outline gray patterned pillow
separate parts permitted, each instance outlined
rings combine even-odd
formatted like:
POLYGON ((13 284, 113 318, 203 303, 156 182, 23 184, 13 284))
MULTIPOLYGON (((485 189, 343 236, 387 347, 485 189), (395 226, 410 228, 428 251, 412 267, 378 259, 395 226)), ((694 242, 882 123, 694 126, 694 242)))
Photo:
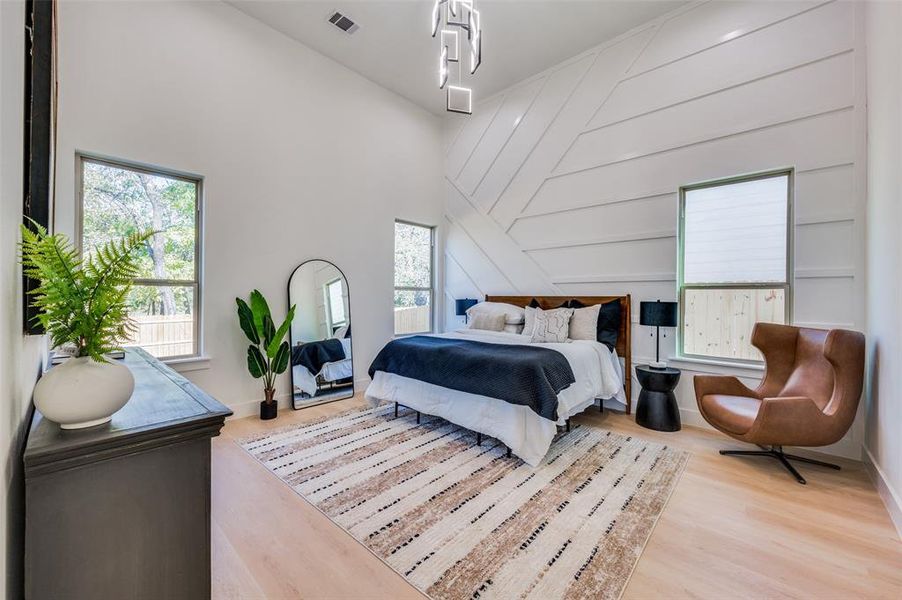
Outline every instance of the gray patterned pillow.
POLYGON ((534 318, 534 329, 531 335, 531 342, 540 343, 562 343, 567 341, 569 332, 569 325, 574 309, 562 308, 546 311, 536 307, 534 318))
POLYGON ((493 331, 502 331, 505 327, 505 315, 501 313, 494 314, 490 313, 476 313, 469 319, 469 328, 473 329, 493 331))

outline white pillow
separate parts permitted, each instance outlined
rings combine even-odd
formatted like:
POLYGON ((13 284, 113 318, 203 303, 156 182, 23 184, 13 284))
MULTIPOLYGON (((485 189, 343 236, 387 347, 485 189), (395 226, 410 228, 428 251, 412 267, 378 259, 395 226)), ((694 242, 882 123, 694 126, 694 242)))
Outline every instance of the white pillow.
POLYGON ((473 329, 493 331, 502 331, 505 326, 505 318, 504 314, 478 313, 470 317, 468 323, 469 329, 473 329))
POLYGON ((525 326, 521 324, 506 324, 503 329, 504 332, 517 334, 521 334, 525 326))
POLYGON ((534 329, 535 323, 536 307, 527 306, 525 309, 525 313, 524 328, 522 334, 527 336, 531 336, 534 329))
POLYGON ((574 340, 584 340, 597 341, 597 326, 601 305, 597 304, 587 307, 574 309, 574 312, 570 322, 569 337, 574 340))
POLYGON ((472 319, 475 314, 481 314, 485 313, 492 314, 503 314, 505 317, 505 324, 522 324, 525 320, 525 312, 523 308, 513 305, 505 303, 487 302, 481 302, 468 309, 467 314, 468 318, 472 319))
POLYGON ((560 308, 547 311, 537 308, 535 311, 535 318, 534 329, 531 334, 531 342, 538 343, 561 343, 566 342, 569 334, 569 325, 573 313, 573 309, 565 308, 560 308))

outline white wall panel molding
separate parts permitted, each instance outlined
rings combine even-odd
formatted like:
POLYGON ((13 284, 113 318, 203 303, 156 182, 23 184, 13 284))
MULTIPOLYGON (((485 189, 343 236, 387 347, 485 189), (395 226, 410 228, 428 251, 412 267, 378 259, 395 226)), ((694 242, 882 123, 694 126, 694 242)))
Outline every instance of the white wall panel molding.
POLYGON ((854 267, 848 267, 846 268, 809 268, 795 269, 794 274, 794 279, 853 279, 856 275, 856 271, 854 267))
POLYGON ((580 134, 551 176, 556 176, 598 166, 634 159, 657 152, 686 147, 692 144, 749 132, 848 107, 854 106, 854 90, 847 83, 854 75, 853 53, 847 51, 833 57, 735 86, 598 128, 580 134), (738 113, 734 108, 738 106, 744 107, 738 113))
POLYGON ((443 134, 444 138, 444 152, 446 160, 454 147, 459 137, 466 126, 470 121, 465 116, 454 113, 448 113, 445 119, 443 134))
POLYGON ((522 248, 524 252, 531 252, 562 248, 572 248, 576 247, 602 245, 629 242, 661 239, 676 238, 676 230, 665 230, 628 234, 616 235, 590 240, 541 244, 530 246, 525 246, 522 248))
POLYGON ((644 112, 626 116, 621 119, 600 124, 589 124, 583 134, 587 134, 635 119, 650 115, 699 100, 713 96, 788 73, 813 65, 852 53, 853 49, 843 49, 836 52, 818 57, 810 61, 796 64, 774 72, 765 74, 720 88, 707 91, 698 95, 682 99, 669 104, 658 106, 644 112))
POLYGON ((518 219, 509 230, 509 235, 523 248, 543 248, 571 244, 589 244, 610 239, 617 240, 642 237, 648 234, 666 231, 674 233, 678 209, 678 195, 675 193, 626 202, 603 203, 593 207, 556 213, 539 217, 518 219))
POLYGON ((800 169, 795 172, 798 174, 818 174, 823 172, 852 167, 856 164, 853 160, 848 162, 844 162, 833 164, 807 168, 805 169, 800 169))
MULTIPOLYGON (((639 76, 623 80, 589 126, 594 127, 622 120, 660 107, 822 58, 855 47, 854 26, 854 6, 846 2, 832 2, 746 36, 736 38, 710 49, 673 62, 639 76)), ((760 9, 764 10, 779 3, 760 3, 760 9)), ((734 6, 750 4, 746 2, 730 3, 734 6)))
POLYGON ((561 172, 551 174, 545 181, 549 181, 598 169, 663 154, 675 152, 732 138, 739 137, 774 128, 781 127, 808 120, 843 112, 848 112, 855 106, 849 102, 841 105, 795 117, 773 122, 755 125, 748 128, 729 131, 712 131, 702 138, 669 147, 652 149, 639 153, 633 153, 601 163, 588 165, 568 171, 561 170, 561 172))
POLYGON ((596 55, 590 55, 556 70, 548 75, 546 84, 531 107, 525 114, 519 126, 512 136, 509 143, 493 162, 485 177, 474 193, 474 199, 477 204, 486 208, 486 212, 491 212, 503 194, 570 97, 594 61, 596 55))
POLYGON ((456 180, 459 186, 471 196, 522 121, 522 117, 529 111, 533 103, 547 82, 548 78, 541 78, 520 86, 505 94, 501 105, 495 113, 489 125, 484 132, 479 142, 457 175, 456 180))
POLYGON ((796 277, 793 292, 793 319, 802 322, 827 322, 854 323, 858 322, 856 310, 855 287, 855 279, 846 277, 824 277, 802 278, 796 277))
POLYGON ((455 273, 449 273, 446 277, 446 281, 450 281, 452 285, 446 285, 445 293, 449 294, 453 293, 458 297, 462 297, 459 293, 465 289, 473 290, 478 296, 484 296, 485 292, 480 287, 463 266, 454 256, 451 252, 447 251, 444 253, 446 260, 446 269, 453 269, 455 273), (458 273, 462 275, 463 281, 453 281, 454 277, 458 273))
POLYGON ((747 3, 737 6, 722 2, 714 1, 703 3, 670 18, 663 23, 656 38, 630 70, 625 80, 637 77, 646 73, 776 25, 799 15, 810 11, 831 1, 817 0, 802 2, 772 2, 763 7, 747 3), (692 35, 685 35, 691 29, 692 35), (727 27, 733 27, 725 33, 727 27))
POLYGON ((580 276, 560 277, 553 277, 552 280, 555 284, 620 283, 645 282, 662 282, 675 283, 676 279, 676 272, 662 272, 658 273, 624 274, 623 273, 611 274, 600 274, 580 276))
POLYGON ((793 324, 799 327, 813 328, 818 329, 847 329, 854 330, 856 326, 852 323, 826 322, 808 322, 794 321, 793 324))
POLYGON ((666 198, 677 200, 677 193, 673 191, 664 192, 664 193, 632 197, 616 198, 607 198, 605 200, 580 206, 558 208, 544 211, 533 211, 525 212, 517 217, 508 229, 508 232, 519 221, 525 221, 569 213, 578 213, 598 208, 627 203, 666 198))
POLYGON ((478 289, 484 292, 497 293, 497 290, 506 289, 516 286, 505 273, 460 223, 451 218, 452 225, 448 232, 447 253, 453 260, 456 265, 467 264, 467 269, 465 273, 478 289))
POLYGON ((500 95, 490 102, 483 103, 479 106, 465 123, 448 153, 445 162, 445 173, 456 177, 460 172, 479 143, 495 115, 502 105, 504 96, 500 95))
MULTIPOLYGON (((448 153, 446 211, 451 219, 446 289, 456 298, 475 289, 491 293, 586 295, 632 294, 636 321, 640 300, 676 298, 678 191, 682 185, 778 168, 795 169, 793 317, 798 325, 860 329, 862 324, 865 107, 861 38, 855 4, 837 0, 830 2, 709 2, 686 6, 598 48, 587 51, 485 101, 486 115, 463 126, 448 153), (518 115, 515 106, 525 106, 520 123, 511 127, 518 115), (540 86, 527 102, 529 85, 540 86)), ((691 387, 691 375, 704 368, 690 367, 676 392, 681 411, 701 423, 691 387)), ((633 323, 633 362, 654 355, 654 341, 646 328, 633 323)), ((841 443, 827 450, 841 453, 860 444, 860 427, 855 427, 841 443)), ((662 340, 664 355, 675 353, 673 334, 662 340)), ((452 316, 446 325, 460 325, 452 316)))
POLYGON ((792 166, 802 170, 854 160, 855 148, 853 110, 842 109, 748 132, 727 136, 633 159, 547 179, 538 190, 530 204, 533 211, 585 206, 600 201, 599 197, 613 199, 630 196, 646 196, 663 194, 677 189, 682 185, 737 174, 767 170, 779 167, 792 166))
POLYGON ((576 136, 583 128, 597 107, 604 103, 629 65, 653 33, 653 28, 647 28, 600 52, 591 66, 561 110, 528 157, 515 178, 503 193, 493 212, 496 219, 506 228, 514 218, 523 211, 526 205, 576 136))
POLYGON ((838 223, 853 222, 858 218, 855 214, 844 212, 835 214, 815 215, 804 217, 796 217, 795 222, 796 226, 807 226, 825 224, 838 223))
POLYGON ((550 281, 546 272, 527 254, 489 217, 478 210, 452 180, 446 178, 446 209, 450 219, 473 240, 496 269, 502 273, 504 278, 510 285, 509 291, 523 291, 523 293, 548 294, 555 294, 557 290, 550 281))

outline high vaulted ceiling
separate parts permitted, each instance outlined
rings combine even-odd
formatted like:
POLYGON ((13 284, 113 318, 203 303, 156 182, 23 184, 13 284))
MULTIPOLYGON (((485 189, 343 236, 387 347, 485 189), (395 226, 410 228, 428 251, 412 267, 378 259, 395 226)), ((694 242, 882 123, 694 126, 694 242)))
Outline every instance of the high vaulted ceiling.
MULTIPOLYGON (((436 114, 444 114, 445 95, 438 87, 438 45, 429 33, 433 0, 382 1, 317 0, 313 1, 231 0, 233 6, 292 38, 316 50, 436 114), (328 19, 337 10, 356 22, 360 28, 350 36, 329 23, 328 19)), ((482 65, 475 76, 467 79, 473 90, 475 102, 568 58, 686 3, 679 0, 479 0, 477 5, 482 14, 484 40, 482 65)))

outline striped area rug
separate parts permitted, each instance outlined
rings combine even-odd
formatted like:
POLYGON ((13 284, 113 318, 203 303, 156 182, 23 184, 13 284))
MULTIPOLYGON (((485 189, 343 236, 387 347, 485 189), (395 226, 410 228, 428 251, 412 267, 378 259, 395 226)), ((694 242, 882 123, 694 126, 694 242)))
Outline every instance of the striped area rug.
POLYGON ((488 437, 476 447, 475 434, 438 418, 424 417, 417 426, 413 412, 404 410, 396 420, 391 406, 382 406, 288 428, 242 442, 243 447, 297 492, 432 599, 489 598, 619 598, 653 528, 679 478, 689 455, 666 446, 580 424, 557 436, 544 462, 534 469, 515 457, 507 458, 505 446, 488 437))

